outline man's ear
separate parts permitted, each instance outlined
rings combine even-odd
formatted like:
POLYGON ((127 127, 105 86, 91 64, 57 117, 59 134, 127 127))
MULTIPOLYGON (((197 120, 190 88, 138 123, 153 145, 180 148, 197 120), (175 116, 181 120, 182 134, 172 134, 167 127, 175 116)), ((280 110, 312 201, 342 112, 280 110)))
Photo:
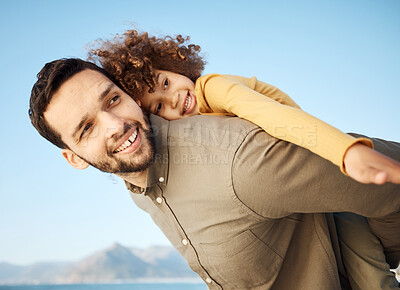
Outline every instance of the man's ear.
POLYGON ((86 161, 81 158, 72 151, 69 149, 62 149, 62 154, 63 156, 67 161, 70 165, 77 169, 86 169, 89 165, 86 161))

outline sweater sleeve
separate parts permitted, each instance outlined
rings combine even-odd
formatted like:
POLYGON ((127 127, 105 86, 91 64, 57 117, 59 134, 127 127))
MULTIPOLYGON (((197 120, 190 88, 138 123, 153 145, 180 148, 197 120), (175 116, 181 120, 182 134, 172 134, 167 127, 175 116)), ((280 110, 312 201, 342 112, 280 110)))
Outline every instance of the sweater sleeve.
POLYGON ((342 172, 345 173, 344 162, 344 157, 349 147, 355 143, 360 142, 372 148, 373 144, 371 140, 366 138, 355 138, 345 133, 301 110, 299 106, 287 95, 275 87, 259 81, 254 77, 250 79, 242 77, 211 74, 199 78, 196 83, 195 92, 199 107, 200 114, 219 115, 234 115, 252 122, 259 126, 270 135, 305 148, 339 166, 342 172))

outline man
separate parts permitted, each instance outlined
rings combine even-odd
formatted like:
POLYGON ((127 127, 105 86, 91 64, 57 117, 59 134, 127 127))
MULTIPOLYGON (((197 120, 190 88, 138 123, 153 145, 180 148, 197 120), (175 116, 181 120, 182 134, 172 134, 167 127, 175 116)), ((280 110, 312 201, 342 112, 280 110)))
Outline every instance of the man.
MULTIPOLYGON (((74 168, 83 169, 92 165, 103 171, 114 173, 125 180, 135 203, 150 214, 172 243, 211 289, 337 289, 346 288, 345 272, 341 259, 333 216, 324 212, 349 211, 379 220, 397 213, 400 207, 400 198, 392 198, 400 192, 400 186, 392 184, 377 186, 360 184, 344 176, 330 163, 299 147, 273 138, 251 123, 237 118, 200 116, 169 122, 155 116, 150 116, 152 134, 146 117, 134 101, 106 76, 103 70, 90 63, 74 59, 56 61, 46 65, 39 75, 31 95, 30 116, 33 124, 42 136, 61 148, 63 156, 74 168)), ((400 145, 377 140, 374 146, 400 161, 400 145)), ((394 281, 385 288, 396 288, 394 281)))

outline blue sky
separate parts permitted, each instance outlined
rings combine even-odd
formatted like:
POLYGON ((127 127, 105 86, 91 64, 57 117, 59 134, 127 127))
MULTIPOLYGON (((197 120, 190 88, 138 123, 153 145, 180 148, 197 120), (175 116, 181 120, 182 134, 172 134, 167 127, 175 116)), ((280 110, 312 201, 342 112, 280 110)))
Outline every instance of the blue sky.
POLYGON ((86 58, 87 46, 98 38, 108 38, 133 27, 157 35, 190 35, 192 42, 200 45, 208 63, 204 73, 220 73, 252 76, 278 87, 287 93, 305 110, 344 131, 350 131, 400 141, 400 25, 400 2, 396 0, 372 0, 330 1, 326 0, 276 1, 131 1, 64 1, 16 1, 2 1, 0 12, 1 45, 0 50, 0 93, 1 101, 0 114, 2 129, 0 163, 0 261, 27 264, 38 261, 74 260, 116 242, 129 246, 144 247, 155 244, 168 245, 167 241, 148 216, 135 207, 119 178, 90 169, 82 171, 74 170, 62 158, 59 150, 39 136, 30 124, 27 114, 29 96, 36 74, 46 62, 63 57, 77 57, 86 58))

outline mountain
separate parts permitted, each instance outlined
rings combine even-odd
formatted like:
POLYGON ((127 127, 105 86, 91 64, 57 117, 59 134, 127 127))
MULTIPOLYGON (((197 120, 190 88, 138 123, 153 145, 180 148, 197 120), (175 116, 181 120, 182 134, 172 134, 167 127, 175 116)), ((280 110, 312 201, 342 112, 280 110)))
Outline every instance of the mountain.
POLYGON ((114 244, 113 246, 97 253, 81 261, 72 269, 70 274, 66 277, 69 283, 88 283, 95 282, 104 283, 110 281, 117 281, 121 280, 134 279, 147 276, 148 272, 151 272, 151 266, 137 257, 128 249, 118 244, 114 244))
POLYGON ((184 259, 174 248, 171 247, 153 246, 146 249, 141 249, 131 248, 131 251, 138 257, 154 267, 152 269, 157 271, 157 275, 163 277, 168 277, 176 275, 179 277, 186 277, 188 278, 193 277, 193 273, 188 266, 187 262, 184 259))
POLYGON ((11 278, 17 276, 23 271, 24 267, 12 265, 13 264, 4 263, 0 263, 0 281, 3 279, 11 278))
POLYGON ((52 283, 56 282, 55 278, 63 274, 68 269, 71 267, 71 263, 36 263, 32 265, 26 266, 17 266, 10 264, 4 263, 0 263, 0 284, 19 284, 52 283))
POLYGON ((128 248, 116 243, 108 248, 97 252, 80 261, 73 263, 38 263, 27 266, 18 266, 6 263, 0 263, 0 284, 42 284, 46 283, 51 284, 68 283, 103 283, 130 282, 147 280, 147 281, 164 279, 175 280, 199 280, 198 276, 192 272, 185 261, 173 247, 166 247, 154 246, 146 249, 128 248))

